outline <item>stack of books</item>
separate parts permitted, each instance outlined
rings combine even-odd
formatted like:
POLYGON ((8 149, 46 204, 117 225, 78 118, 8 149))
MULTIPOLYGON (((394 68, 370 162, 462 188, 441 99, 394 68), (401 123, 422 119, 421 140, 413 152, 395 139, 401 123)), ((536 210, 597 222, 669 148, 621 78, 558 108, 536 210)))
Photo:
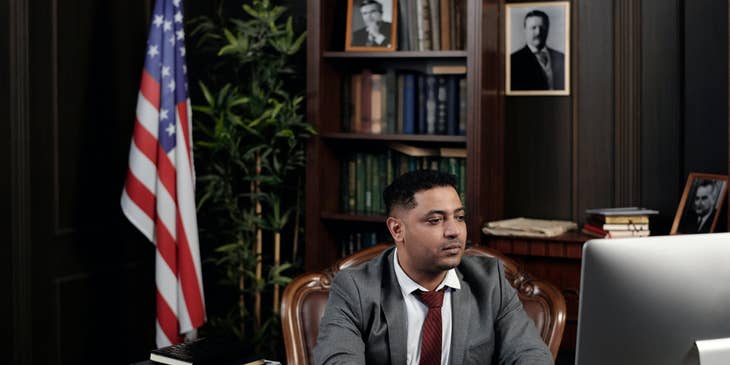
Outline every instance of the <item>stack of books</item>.
POLYGON ((267 360, 255 355, 251 356, 248 347, 243 345, 234 338, 230 336, 223 336, 221 337, 203 338, 195 340, 191 342, 182 343, 152 350, 150 354, 150 359, 153 364, 182 365, 281 365, 276 361, 267 360))
POLYGON ((623 207, 619 208, 610 208, 590 209, 586 210, 587 218, 582 230, 583 233, 596 237, 607 238, 644 237, 650 235, 649 220, 650 216, 659 213, 655 210, 637 207, 623 207))

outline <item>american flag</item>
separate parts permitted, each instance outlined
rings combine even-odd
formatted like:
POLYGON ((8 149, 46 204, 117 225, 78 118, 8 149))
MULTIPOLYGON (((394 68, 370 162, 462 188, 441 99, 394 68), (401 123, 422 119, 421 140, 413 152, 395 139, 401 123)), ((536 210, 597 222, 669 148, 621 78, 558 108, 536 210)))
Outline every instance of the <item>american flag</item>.
POLYGON ((195 330, 205 322, 205 312, 197 226, 192 154, 191 115, 190 101, 187 94, 182 0, 157 0, 155 6, 147 44, 145 63, 137 102, 135 126, 130 149, 128 171, 121 200, 122 210, 127 217, 156 247, 155 271, 156 289, 156 345, 162 347, 181 342, 181 335, 195 330))

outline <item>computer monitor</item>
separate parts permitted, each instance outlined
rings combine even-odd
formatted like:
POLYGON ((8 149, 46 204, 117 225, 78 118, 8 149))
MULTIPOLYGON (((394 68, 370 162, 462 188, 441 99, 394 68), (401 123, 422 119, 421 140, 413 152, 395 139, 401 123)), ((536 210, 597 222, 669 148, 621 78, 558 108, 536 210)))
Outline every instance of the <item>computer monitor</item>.
POLYGON ((696 361, 695 340, 722 338, 730 337, 730 233, 682 235, 618 239, 598 239, 587 242, 583 247, 576 358, 576 365, 612 364, 690 364, 696 361))

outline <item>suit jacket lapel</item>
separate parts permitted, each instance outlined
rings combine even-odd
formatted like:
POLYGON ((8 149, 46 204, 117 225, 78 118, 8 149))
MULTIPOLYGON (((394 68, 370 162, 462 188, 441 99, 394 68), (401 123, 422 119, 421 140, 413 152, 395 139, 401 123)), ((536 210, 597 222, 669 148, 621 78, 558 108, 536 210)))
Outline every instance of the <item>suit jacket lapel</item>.
POLYGON ((388 337, 391 357, 390 364, 406 364, 406 339, 407 335, 406 330, 406 325, 404 319, 405 314, 402 294, 395 273, 393 266, 393 261, 394 249, 387 257, 383 270, 383 277, 381 289, 383 301, 382 306, 386 320, 388 332, 388 337))
POLYGON ((450 358, 450 364, 462 364, 464 360, 469 323, 469 318, 472 318, 472 307, 469 300, 472 297, 470 287, 463 279, 463 275, 457 271, 459 279, 461 285, 461 289, 452 291, 451 297, 452 305, 452 334, 450 358))

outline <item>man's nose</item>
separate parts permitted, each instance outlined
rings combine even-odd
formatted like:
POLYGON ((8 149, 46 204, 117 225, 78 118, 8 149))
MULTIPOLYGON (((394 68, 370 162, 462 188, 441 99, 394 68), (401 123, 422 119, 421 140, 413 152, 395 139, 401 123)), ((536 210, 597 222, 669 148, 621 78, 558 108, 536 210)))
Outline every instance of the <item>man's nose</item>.
POLYGON ((461 228, 459 224, 457 224, 457 222, 453 220, 448 220, 445 225, 444 232, 444 236, 448 238, 454 238, 459 236, 461 232, 461 228))

